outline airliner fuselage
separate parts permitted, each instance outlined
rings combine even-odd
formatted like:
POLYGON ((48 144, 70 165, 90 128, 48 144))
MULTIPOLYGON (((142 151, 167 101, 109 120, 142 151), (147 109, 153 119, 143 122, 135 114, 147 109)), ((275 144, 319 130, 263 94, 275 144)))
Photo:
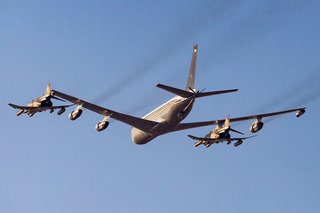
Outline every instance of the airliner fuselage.
POLYGON ((159 122, 159 124, 153 128, 150 132, 145 132, 140 130, 136 128, 132 128, 131 133, 132 141, 136 144, 142 145, 147 143, 152 140, 156 137, 163 134, 167 133, 171 129, 179 125, 182 120, 186 118, 186 116, 190 113, 193 106, 194 101, 194 97, 184 98, 179 96, 175 96, 175 97, 171 99, 167 102, 160 106, 143 117, 143 119, 159 122))

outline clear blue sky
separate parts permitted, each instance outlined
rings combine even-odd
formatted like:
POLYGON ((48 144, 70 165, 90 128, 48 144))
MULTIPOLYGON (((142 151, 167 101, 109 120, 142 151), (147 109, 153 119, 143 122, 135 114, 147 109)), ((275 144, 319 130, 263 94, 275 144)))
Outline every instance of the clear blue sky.
MULTIPOLYGON (((320 163, 319 123, 320 95, 320 5, 318 1, 170 1, 32 1, 1 1, 0 6, 0 92, 1 96, 0 151, 0 212, 48 213, 56 212, 320 212, 320 163), (43 94, 49 79, 53 88, 118 111, 130 113, 140 117, 172 97, 172 94, 154 87, 158 82, 181 88, 185 88, 193 46, 197 42, 199 47, 196 81, 196 89, 217 90, 239 88, 237 93, 199 99, 185 122, 224 119, 229 114, 233 117, 305 106, 307 110, 306 114, 298 119, 292 113, 267 122, 256 138, 250 139, 237 148, 223 144, 214 145, 208 149, 201 147, 196 148, 186 134, 202 136, 209 132, 213 127, 205 127, 164 135, 143 146, 135 145, 131 140, 130 127, 114 120, 106 131, 98 132, 93 127, 103 116, 86 110, 78 120, 70 121, 67 116, 71 109, 61 116, 47 112, 40 113, 31 118, 24 115, 16 117, 16 111, 8 106, 9 102, 22 105, 43 94)), ((232 126, 250 136, 249 128, 251 120, 232 126)))

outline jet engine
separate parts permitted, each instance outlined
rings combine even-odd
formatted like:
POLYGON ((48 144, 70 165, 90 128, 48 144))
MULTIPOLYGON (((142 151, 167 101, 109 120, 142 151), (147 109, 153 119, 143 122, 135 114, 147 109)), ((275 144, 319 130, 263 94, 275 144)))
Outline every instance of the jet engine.
POLYGON ((110 116, 106 116, 100 121, 99 122, 95 127, 96 130, 98 131, 102 131, 106 129, 108 127, 109 123, 108 118, 109 120, 110 116))
POLYGON ((81 105, 79 106, 73 111, 69 114, 69 119, 71 120, 75 120, 80 117, 80 116, 82 113, 82 108, 81 110, 82 106, 81 105))
POLYGON ((256 119, 252 124, 250 127, 250 132, 254 133, 257 132, 262 129, 263 125, 263 121, 262 123, 260 119, 256 119))
POLYGON ((64 113, 66 109, 65 108, 61 108, 57 113, 57 115, 60 115, 64 113))
POLYGON ((109 123, 108 121, 100 121, 95 127, 97 131, 102 131, 106 129, 108 127, 109 123))

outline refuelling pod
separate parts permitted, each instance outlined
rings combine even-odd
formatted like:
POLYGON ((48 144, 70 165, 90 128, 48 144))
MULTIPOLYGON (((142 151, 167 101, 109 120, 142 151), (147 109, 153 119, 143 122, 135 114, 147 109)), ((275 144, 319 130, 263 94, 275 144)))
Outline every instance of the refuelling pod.
POLYGON ((297 114, 296 112, 296 117, 299 117, 305 113, 305 109, 301 109, 297 114))
POLYGON ((250 127, 250 132, 254 133, 257 132, 262 129, 263 125, 263 122, 261 122, 261 119, 256 119, 252 124, 250 127))
POLYGON ((60 115, 64 113, 66 109, 64 107, 60 109, 57 113, 57 115, 60 115))
POLYGON ((236 147, 242 144, 244 142, 242 140, 238 140, 235 144, 234 142, 234 146, 236 147))
POLYGON ((75 120, 80 117, 80 116, 82 113, 82 108, 81 110, 82 106, 83 105, 79 105, 76 109, 69 114, 69 119, 71 120, 75 120))

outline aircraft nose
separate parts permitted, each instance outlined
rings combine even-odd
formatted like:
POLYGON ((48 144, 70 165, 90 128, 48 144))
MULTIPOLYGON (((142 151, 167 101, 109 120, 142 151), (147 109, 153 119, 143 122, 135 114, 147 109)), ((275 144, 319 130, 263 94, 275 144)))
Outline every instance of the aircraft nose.
POLYGON ((152 141, 153 137, 147 133, 142 131, 135 128, 133 128, 131 132, 132 141, 136 144, 138 145, 142 145, 148 143, 151 139, 152 141))

